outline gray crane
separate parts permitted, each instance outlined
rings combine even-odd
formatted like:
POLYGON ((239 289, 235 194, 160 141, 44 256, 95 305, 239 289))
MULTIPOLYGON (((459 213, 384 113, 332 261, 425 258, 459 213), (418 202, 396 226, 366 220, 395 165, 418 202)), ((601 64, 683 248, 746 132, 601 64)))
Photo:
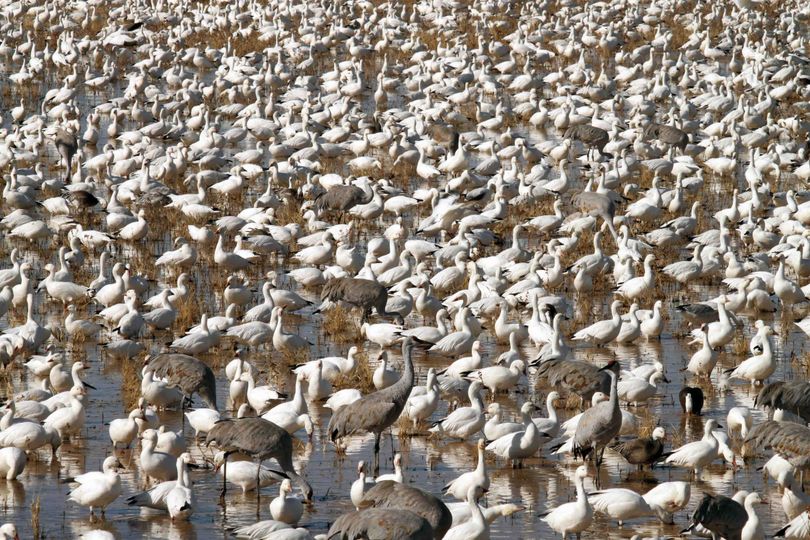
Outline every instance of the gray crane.
POLYGON ((373 190, 369 188, 367 192, 363 189, 355 185, 337 185, 318 195, 315 201, 316 207, 320 210, 331 210, 341 212, 345 212, 357 205, 369 203, 373 198, 374 194, 373 190))
POLYGON ((388 299, 388 294, 386 288, 376 281, 358 278, 343 277, 330 279, 324 286, 321 293, 321 301, 343 302, 362 309, 363 313, 361 322, 366 322, 373 308, 381 316, 394 318, 399 324, 403 323, 401 314, 387 311, 386 306, 388 299))
POLYGON ((53 136, 53 140, 58 152, 62 159, 63 163, 66 168, 65 178, 66 182, 69 178, 72 165, 72 161, 78 149, 78 143, 75 134, 72 130, 57 128, 53 136))
POLYGON ((810 421, 810 383, 803 381, 792 381, 788 382, 779 381, 766 384, 755 398, 754 404, 758 407, 767 407, 770 419, 775 409, 781 409, 793 413, 802 418, 806 421, 810 421))
POLYGON ((665 434, 663 428, 657 427, 653 432, 651 437, 640 437, 612 444, 611 448, 620 454, 628 463, 637 465, 640 471, 644 465, 653 466, 663 455, 664 446, 663 439, 665 434))
POLYGON ((592 149, 598 150, 601 155, 612 157, 609 153, 604 153, 604 147, 609 141, 609 134, 605 130, 589 124, 582 124, 569 127, 564 133, 564 138, 569 139, 578 140, 588 147, 588 158, 590 158, 590 153, 592 149))
POLYGON ((178 387, 183 393, 187 400, 196 392, 209 408, 217 409, 216 390, 216 378, 211 368, 197 358, 188 355, 176 353, 162 353, 152 358, 148 358, 145 363, 152 369, 156 377, 165 378, 170 385, 178 387))
MULTIPOLYGON (((223 461, 223 483, 220 496, 223 500, 226 492, 227 465, 228 455, 238 452, 249 456, 258 461, 256 485, 260 486, 259 480, 262 462, 268 459, 275 458, 283 472, 300 486, 307 501, 312 500, 313 490, 309 483, 295 471, 292 459, 293 449, 293 441, 291 435, 284 429, 269 421, 259 417, 248 417, 239 419, 228 419, 217 422, 206 437, 206 446, 214 444, 224 452, 223 461)), ((261 490, 257 488, 257 513, 260 504, 261 490)))
POLYGON ((743 505, 732 499, 721 495, 715 496, 704 492, 704 497, 694 512, 690 524, 680 533, 693 532, 699 525, 711 533, 713 539, 740 540, 742 530, 749 517, 743 505))
POLYGON ((353 540, 359 538, 366 538, 370 540, 432 540, 435 532, 426 519, 409 510, 385 508, 370 508, 364 510, 347 513, 340 516, 332 525, 327 534, 328 540, 353 540))
POLYGON ((442 538, 452 525, 452 514, 446 505, 437 497, 415 487, 390 480, 386 480, 376 484, 365 493, 358 506, 362 510, 369 508, 401 509, 410 511, 427 520, 431 527, 435 538, 442 538))
POLYGON ((409 337, 403 342, 402 351, 404 366, 402 374, 399 380, 391 386, 379 391, 369 394, 354 402, 339 409, 332 414, 327 430, 331 440, 337 445, 337 439, 359 433, 373 433, 375 438, 374 449, 374 467, 375 475, 379 474, 379 455, 381 434, 395 422, 399 417, 411 392, 414 382, 414 370, 412 360, 413 341, 409 337))
POLYGON ((743 443, 751 449, 770 448, 788 461, 796 468, 803 469, 810 466, 810 428, 797 423, 768 420, 755 425, 749 432, 743 443))
POLYGON ((584 213, 596 217, 601 217, 615 241, 618 237, 613 221, 615 216, 616 206, 614 202, 608 195, 591 191, 585 191, 576 195, 572 198, 572 202, 584 213))
POLYGON ((597 485, 599 481, 599 470, 604 452, 606 446, 619 434, 622 420, 621 411, 619 407, 617 385, 620 366, 617 361, 613 360, 599 370, 608 373, 611 380, 610 397, 608 401, 600 403, 586 410, 583 414, 577 426, 573 442, 573 452, 575 457, 581 456, 584 460, 592 452, 597 471, 597 485))
POLYGON ((687 133, 676 127, 663 124, 652 123, 644 129, 643 135, 645 140, 657 139, 666 144, 679 148, 682 152, 690 140, 687 133))
POLYGON ((561 388, 567 391, 579 394, 583 401, 583 405, 589 404, 594 393, 598 391, 608 395, 611 390, 611 380, 609 374, 594 365, 580 360, 567 360, 563 358, 542 361, 540 364, 531 363, 537 367, 537 380, 543 380, 550 388, 561 388))

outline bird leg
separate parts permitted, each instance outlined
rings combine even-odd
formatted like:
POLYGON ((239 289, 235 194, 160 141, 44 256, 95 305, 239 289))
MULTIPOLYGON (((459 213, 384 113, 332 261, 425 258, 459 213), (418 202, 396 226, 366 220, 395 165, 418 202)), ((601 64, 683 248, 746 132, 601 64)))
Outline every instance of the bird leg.
POLYGON ((262 462, 261 458, 258 462, 256 472, 256 487, 257 495, 256 514, 256 518, 258 522, 260 515, 261 486, 260 485, 260 474, 262 462))
POLYGON ((379 458, 380 442, 381 434, 382 433, 378 432, 374 434, 375 439, 374 450, 374 456, 373 463, 374 473, 375 477, 379 475, 379 458))
POLYGON ((223 481, 221 490, 220 495, 220 502, 224 505, 224 500, 226 492, 227 486, 227 464, 228 452, 225 451, 223 461, 223 481))

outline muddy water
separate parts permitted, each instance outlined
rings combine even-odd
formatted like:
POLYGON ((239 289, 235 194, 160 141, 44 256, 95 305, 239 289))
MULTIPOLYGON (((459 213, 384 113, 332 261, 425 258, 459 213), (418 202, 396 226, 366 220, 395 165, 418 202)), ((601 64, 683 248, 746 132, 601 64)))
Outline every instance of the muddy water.
MULTIPOLYGON (((142 480, 137 470, 137 450, 119 450, 117 454, 128 467, 123 474, 124 496, 107 510, 106 521, 90 521, 87 510, 65 500, 69 488, 59 480, 90 470, 97 470, 110 450, 106 424, 113 418, 126 416, 120 395, 121 376, 118 364, 99 355, 97 346, 88 344, 80 347, 92 363, 88 381, 98 389, 90 392, 84 436, 59 450, 58 462, 50 463, 44 453, 30 463, 18 481, 0 481, 0 509, 4 520, 13 521, 22 528, 22 537, 31 537, 31 504, 38 499, 41 505, 40 526, 45 536, 76 535, 97 527, 111 531, 119 538, 167 538, 188 539, 227 536, 225 528, 253 523, 256 519, 255 493, 242 494, 231 486, 227 498, 227 513, 219 503, 219 478, 208 469, 192 473, 198 508, 189 524, 174 524, 164 515, 125 506, 123 498, 138 491, 142 480)), ((493 537, 551 538, 551 530, 538 518, 538 514, 574 497, 572 478, 575 463, 549 455, 547 450, 539 457, 526 461, 524 469, 515 470, 493 460, 488 460, 493 483, 486 500, 490 504, 509 501, 523 505, 526 510, 512 517, 495 521, 492 528, 493 537)), ((346 456, 337 456, 322 432, 329 420, 328 411, 314 406, 319 425, 311 442, 299 435, 296 451, 297 466, 303 468, 315 491, 316 503, 305 515, 302 524, 315 532, 325 531, 336 516, 351 508, 347 491, 355 476, 355 465, 359 459, 371 460, 372 439, 353 438, 346 456)), ((576 356, 602 362, 615 353, 625 367, 662 357, 671 382, 663 387, 662 398, 654 401, 646 408, 635 410, 644 425, 661 424, 676 443, 701 437, 702 420, 682 418, 675 395, 685 380, 681 370, 692 350, 668 331, 660 342, 598 351, 578 348, 576 356)), ((455 476, 475 466, 475 447, 471 442, 453 443, 419 435, 394 440, 395 447, 404 454, 407 481, 436 493, 455 476)), ((763 484, 761 473, 753 466, 741 465, 736 471, 718 461, 704 473, 703 481, 693 485, 691 510, 699 500, 701 491, 730 494, 737 489, 755 489, 766 495, 769 504, 758 510, 771 532, 784 521, 777 490, 763 484)), ((604 487, 626 487, 644 492, 660 481, 689 479, 689 472, 678 469, 660 468, 642 474, 621 462, 621 458, 608 452, 602 483, 604 487)), ((621 528, 600 517, 592 529, 592 537, 629 538, 633 533, 675 535, 688 519, 686 511, 677 516, 674 526, 664 526, 654 520, 635 520, 621 528)), ((752 405, 753 393, 747 385, 732 384, 727 393, 707 394, 706 415, 724 422, 724 411, 735 405, 752 405)), ((525 381, 519 393, 496 398, 513 413, 526 398, 542 402, 543 394, 525 381)), ((298 330, 312 341, 317 341, 316 316, 303 316, 298 330)), ((267 503, 277 491, 276 486, 263 489, 264 502, 259 510, 261 519, 270 519, 267 503)), ((179 413, 167 411, 160 416, 170 429, 181 429, 179 413)), ((420 383, 428 366, 441 365, 441 361, 418 356, 417 363, 420 383)), ((200 463, 211 453, 198 448, 187 428, 187 443, 200 463)), ((345 346, 330 346, 323 341, 312 355, 344 352, 345 346)), ((227 383, 221 369, 218 377, 219 403, 226 403, 227 383)), ((383 470, 390 470, 392 455, 388 437, 383 444, 383 470)), ((783 360, 775 377, 780 379, 792 376, 790 363, 783 360)), ((10 380, 15 391, 31 383, 15 375, 10 380)), ((794 332, 781 358, 788 356, 799 339, 794 332)), ((496 355, 503 349, 487 342, 486 354, 496 355)), ((724 354, 723 365, 732 365, 740 357, 724 354)), ((668 321, 668 330, 681 327, 679 319, 668 321)), ((255 355, 260 366, 271 358, 255 355)), ((577 412, 569 409, 562 414, 567 417, 577 412)))
MULTIPOLYGON (((139 491, 143 481, 137 467, 137 449, 115 452, 125 464, 123 496, 107 510, 106 520, 91 521, 87 509, 65 501, 69 487, 61 480, 86 471, 97 470, 112 448, 107 435, 107 422, 127 415, 121 396, 121 365, 103 355, 98 344, 69 345, 69 355, 86 356, 91 365, 87 380, 97 388, 89 393, 86 426, 81 437, 59 449, 58 460, 51 463, 44 452, 30 462, 17 482, 0 481, 0 519, 17 523, 22 538, 32 538, 32 504, 39 501, 39 530, 45 537, 74 537, 95 527, 111 531, 119 538, 203 539, 228 536, 227 529, 257 521, 256 493, 241 494, 231 485, 225 509, 219 502, 220 477, 205 469, 191 472, 198 503, 190 523, 172 523, 166 515, 144 511, 124 505, 124 498, 139 491)), ((575 462, 542 451, 540 456, 526 461, 524 469, 516 470, 489 458, 488 464, 493 482, 485 503, 514 502, 526 509, 508 519, 498 519, 492 526, 493 538, 552 538, 552 532, 537 515, 575 497, 572 481, 575 462)), ((658 423, 667 429, 669 446, 693 440, 702 435, 702 419, 683 419, 675 396, 688 378, 681 371, 694 349, 682 336, 684 323, 672 313, 661 342, 600 349, 577 348, 574 356, 602 363, 615 355, 626 368, 661 358, 672 383, 663 385, 660 399, 652 400, 646 408, 629 409, 639 415, 646 430, 658 423)), ((352 438, 347 454, 339 457, 323 435, 330 414, 316 405, 311 406, 319 424, 311 441, 299 433, 295 460, 315 489, 316 502, 305 514, 301 524, 316 533, 325 531, 336 516, 351 509, 348 493, 358 459, 371 460, 372 438, 352 438)), ((628 538, 637 532, 646 535, 677 535, 704 491, 729 495, 738 489, 758 490, 769 503, 758 510, 768 532, 773 532, 784 520, 775 486, 765 484, 755 465, 740 464, 736 470, 718 460, 693 487, 690 508, 676 516, 676 525, 666 526, 653 519, 631 521, 620 529, 601 516, 585 536, 595 538, 628 538)), ((475 467, 475 442, 454 442, 418 435, 394 439, 394 447, 403 453, 408 482, 434 492, 460 474, 475 467)), ((602 487, 625 487, 644 492, 660 481, 690 479, 689 471, 660 467, 651 472, 639 473, 608 451, 602 479, 602 487)), ((157 278, 144 254, 159 254, 184 227, 153 220, 150 241, 117 255, 116 260, 128 258, 136 271, 157 278)), ((350 344, 334 344, 322 333, 320 316, 311 314, 311 307, 287 323, 287 331, 295 330, 317 344, 311 351, 312 357, 345 353, 350 344)), ((707 385, 706 417, 725 421, 725 411, 736 405, 752 405, 754 394, 746 384, 732 384, 726 393, 715 392, 707 385)), ((802 337, 791 328, 777 341, 780 365, 773 379, 789 379, 806 371, 799 361, 802 337)), ((545 390, 524 379, 519 392, 496 397, 512 415, 527 398, 543 404, 545 390)), ((222 274, 209 272, 210 257, 193 272, 197 291, 222 290, 222 274)), ((200 296, 195 312, 222 313, 220 293, 200 296)), ((253 353, 250 358, 264 371, 284 364, 278 353, 253 353)), ((678 293, 679 301, 710 298, 721 290, 719 285, 678 293)), ((17 369, 8 376, 8 394, 36 384, 17 369)), ((445 365, 446 361, 417 355, 418 382, 423 383, 427 367, 445 365)), ((203 357, 221 366, 232 357, 230 344, 203 357)), ((198 447, 189 429, 185 433, 191 453, 202 463, 211 453, 198 447)), ((264 488, 258 519, 270 518, 267 504, 278 487, 264 488)), ((179 412, 161 412, 161 420, 171 429, 181 429, 179 412)), ((221 368, 217 370, 220 405, 226 403, 227 383, 221 368)), ((484 353, 494 359, 503 349, 484 335, 484 353)), ((383 470, 391 470, 392 448, 386 436, 383 447, 383 470)), ((249 275, 253 284, 259 283, 265 271, 279 268, 272 261, 249 275)), ((56 324, 65 315, 59 307, 37 315, 56 324)), ((721 366, 732 366, 745 358, 727 351, 721 357, 721 366)), ((163 334, 144 340, 153 351, 172 337, 163 334)), ((605 305, 578 319, 590 321, 605 317, 605 305)), ((27 258, 51 255, 26 246, 27 258)), ((97 270, 92 268, 78 280, 87 283, 97 270)), ((89 108, 101 98, 87 96, 84 102, 89 108)), ((317 299, 313 291, 298 291, 313 302, 317 299)), ((370 358, 376 358, 376 346, 365 347, 370 358)), ((15 310, 13 324, 19 324, 23 313, 15 310)), ((578 412, 572 409, 561 412, 564 419, 578 412)), ((275 382, 289 385, 287 377, 277 377, 275 382)), ((439 418, 445 413, 444 404, 433 418, 439 418)), ((526 357, 533 358, 535 351, 527 348, 526 357)), ((669 298, 675 298, 670 287, 666 289, 669 298)), ((6 240, 5 253, 13 246, 6 240)), ((153 282, 151 295, 159 286, 153 282)), ((594 489, 589 478, 587 488, 594 489)))

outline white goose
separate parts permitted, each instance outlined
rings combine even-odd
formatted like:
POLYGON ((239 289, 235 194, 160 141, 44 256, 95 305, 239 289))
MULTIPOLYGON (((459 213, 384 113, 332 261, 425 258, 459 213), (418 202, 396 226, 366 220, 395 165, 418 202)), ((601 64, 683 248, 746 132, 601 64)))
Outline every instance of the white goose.
POLYGON ((103 517, 107 506, 116 500, 122 492, 121 479, 117 470, 121 465, 116 456, 109 456, 104 460, 101 473, 96 471, 83 474, 71 479, 71 483, 80 484, 71 490, 67 499, 89 508, 93 516, 96 508, 100 508, 103 517))

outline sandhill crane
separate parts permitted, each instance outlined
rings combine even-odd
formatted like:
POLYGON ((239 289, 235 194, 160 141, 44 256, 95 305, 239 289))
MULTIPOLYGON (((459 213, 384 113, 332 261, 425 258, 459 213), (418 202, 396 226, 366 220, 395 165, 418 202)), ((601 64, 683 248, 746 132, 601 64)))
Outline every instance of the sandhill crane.
POLYGON ((337 185, 330 188, 325 192, 321 193, 316 199, 316 205, 319 210, 331 210, 341 212, 345 212, 358 205, 370 203, 374 196, 374 192, 369 188, 367 191, 355 185, 337 185))
POLYGON ((743 505, 733 499, 721 495, 714 496, 705 492, 703 498, 694 512, 690 524, 680 533, 692 532, 699 526, 709 531, 713 538, 739 539, 748 517, 747 513, 743 505))
POLYGON ((544 381, 547 385, 553 388, 560 388, 580 395, 584 403, 590 402, 594 393, 598 391, 608 395, 610 391, 610 376, 605 372, 596 366, 587 362, 578 360, 566 360, 561 358, 540 363, 537 367, 537 378, 544 381))
POLYGON ((193 394, 197 393, 209 408, 217 409, 216 392, 216 380, 213 371, 206 364, 194 357, 182 354, 172 353, 162 353, 153 358, 148 359, 146 363, 151 369, 156 377, 165 378, 171 386, 178 387, 189 401, 193 394))
MULTIPOLYGON (((226 493, 227 459, 230 454, 238 452, 245 454, 258 461, 256 485, 260 485, 258 476, 261 470, 261 464, 265 459, 275 458, 284 473, 292 480, 298 483, 308 501, 312 499, 312 489, 309 483, 295 470, 292 459, 292 438, 288 432, 275 424, 260 417, 250 417, 246 418, 222 420, 216 423, 206 437, 206 446, 214 443, 224 452, 223 461, 223 484, 221 494, 222 499, 226 493)), ((257 510, 260 502, 260 489, 257 489, 257 510)))
POLYGON ((395 540, 431 540, 435 537, 433 530, 429 523, 422 517, 408 510, 383 508, 371 508, 348 513, 339 516, 328 530, 327 537, 336 539, 373 538, 383 538, 395 540))
POLYGON ((590 154, 592 149, 596 149, 603 155, 610 157, 610 154, 605 154, 604 149, 605 145, 609 142, 609 135, 607 131, 595 126, 587 124, 580 124, 568 128, 564 133, 564 138, 577 140, 583 143, 588 149, 588 159, 590 159, 590 154))
POLYGON ((577 426, 573 443, 573 452, 575 457, 581 456, 585 459, 592 451, 597 469, 597 483, 598 481, 598 472, 606 445, 619 434, 622 420, 621 412, 618 401, 617 383, 620 366, 617 361, 613 360, 599 370, 608 372, 611 379, 610 399, 606 402, 600 403, 585 411, 577 426))
POLYGON ((358 505, 361 510, 368 508, 379 508, 407 510, 416 514, 427 520, 433 531, 434 538, 442 538, 452 525, 452 514, 445 504, 437 497, 415 487, 389 480, 376 484, 367 491, 358 505))
POLYGON ((805 381, 792 381, 788 382, 778 381, 765 385, 756 397, 754 402, 755 406, 768 408, 769 418, 773 416, 774 410, 781 409, 788 411, 801 417, 806 420, 810 420, 810 383, 805 381))
POLYGON ((606 194, 589 191, 584 191, 573 197, 572 202, 584 213, 594 217, 601 217, 604 221, 614 240, 618 240, 618 236, 613 223, 616 209, 615 204, 606 194))
POLYGON ((394 384, 384 389, 367 395, 358 400, 335 411, 330 419, 327 431, 334 444, 340 438, 353 434, 370 432, 374 434, 375 441, 374 448, 374 467, 375 475, 379 474, 379 460, 380 438, 383 431, 391 426, 399 417, 406 403, 412 389, 414 380, 414 372, 412 360, 412 341, 409 337, 403 342, 402 351, 404 366, 401 378, 394 384))
POLYGON ((682 130, 674 126, 652 123, 644 129, 643 136, 645 140, 657 139, 666 144, 678 148, 682 151, 684 150, 689 141, 688 135, 682 130))
POLYGON ((373 308, 380 317, 394 317, 401 325, 403 321, 400 314, 386 311, 388 296, 386 288, 375 281, 357 278, 342 277, 329 280, 324 286, 321 293, 321 300, 336 303, 341 301, 362 309, 363 313, 361 323, 366 322, 373 308))
POLYGON ((797 468, 804 468, 810 465, 810 428, 803 425, 791 422, 782 422, 768 420, 754 426, 749 432, 743 443, 750 449, 769 448, 780 455, 797 468))
POLYGON ((663 440, 665 436, 665 430, 661 427, 656 427, 653 431, 651 437, 641 437, 621 442, 611 445, 611 448, 618 452, 628 463, 637 465, 640 471, 644 465, 652 465, 662 456, 664 448, 663 440))

